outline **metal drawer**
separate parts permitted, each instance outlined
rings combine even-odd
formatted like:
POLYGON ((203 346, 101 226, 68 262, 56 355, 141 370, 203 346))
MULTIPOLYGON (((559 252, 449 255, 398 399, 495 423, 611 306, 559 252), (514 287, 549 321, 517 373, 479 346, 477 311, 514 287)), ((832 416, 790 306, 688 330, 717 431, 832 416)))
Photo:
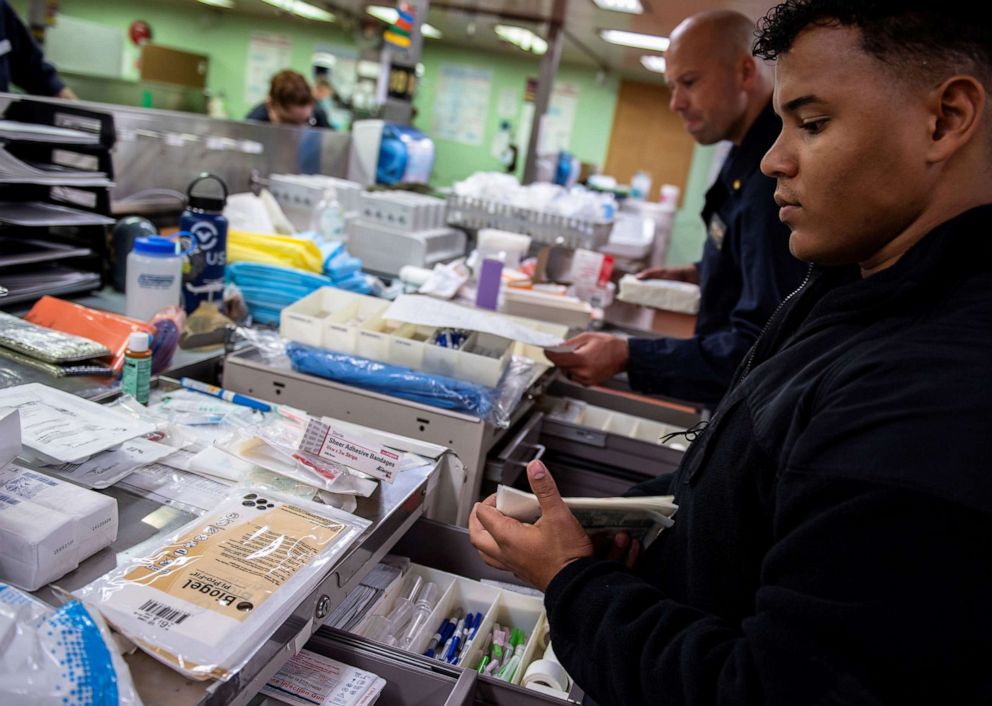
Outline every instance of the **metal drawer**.
MULTIPOLYGON (((390 684, 376 703, 386 706, 429 706, 468 704, 491 706, 562 706, 568 702, 486 676, 480 676, 472 670, 455 667, 325 627, 320 629, 306 645, 307 649, 382 676, 390 684)), ((515 584, 520 583, 512 574, 494 569, 484 563, 469 542, 467 529, 420 518, 392 550, 395 554, 409 557, 413 562, 473 579, 487 578, 515 584)), ((573 688, 571 699, 577 703, 582 695, 578 688, 573 688)))

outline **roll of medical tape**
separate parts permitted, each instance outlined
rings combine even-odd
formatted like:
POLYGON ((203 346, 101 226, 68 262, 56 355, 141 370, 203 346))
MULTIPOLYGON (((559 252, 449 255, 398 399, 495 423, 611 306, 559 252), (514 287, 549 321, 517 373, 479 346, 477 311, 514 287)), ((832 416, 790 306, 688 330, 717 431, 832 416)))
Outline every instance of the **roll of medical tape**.
POLYGON ((521 681, 522 685, 526 687, 533 683, 540 684, 561 691, 568 692, 570 685, 568 675, 562 666, 556 662, 544 659, 540 659, 533 662, 527 669, 521 681))

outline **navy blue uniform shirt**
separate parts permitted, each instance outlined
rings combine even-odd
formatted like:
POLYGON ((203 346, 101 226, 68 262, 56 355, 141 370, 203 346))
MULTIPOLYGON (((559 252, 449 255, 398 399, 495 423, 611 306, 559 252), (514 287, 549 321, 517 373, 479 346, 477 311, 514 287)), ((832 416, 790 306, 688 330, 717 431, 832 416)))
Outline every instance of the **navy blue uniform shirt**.
MULTIPOLYGON (((315 103, 308 127, 332 128, 326 113, 320 105, 315 103)), ((245 119, 268 123, 270 120, 268 110, 264 102, 257 105, 247 114, 245 119)))
POLYGON ((768 103, 739 145, 731 150, 714 184, 707 193, 702 216, 707 228, 707 238, 699 268, 701 301, 693 338, 631 339, 628 375, 631 386, 638 391, 666 395, 714 406, 721 398, 731 383, 733 373, 780 302, 801 284, 807 266, 793 257, 788 250, 789 229, 778 219, 778 209, 773 200, 775 180, 760 174, 759 163, 780 132, 781 122, 768 103))
POLYGON ((30 95, 55 96, 64 88, 64 83, 60 80, 54 67, 45 61, 42 52, 13 10, 5 0, 0 0, 0 91, 9 91, 12 83, 30 95))

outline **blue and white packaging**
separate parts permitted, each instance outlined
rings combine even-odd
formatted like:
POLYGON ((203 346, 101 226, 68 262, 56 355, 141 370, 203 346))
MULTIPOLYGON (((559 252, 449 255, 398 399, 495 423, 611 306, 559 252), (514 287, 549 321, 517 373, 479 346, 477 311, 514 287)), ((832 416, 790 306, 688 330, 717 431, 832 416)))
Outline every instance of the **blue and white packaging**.
POLYGON ((141 701, 136 692, 128 669, 101 617, 78 601, 68 602, 57 610, 10 586, 0 583, 0 703, 39 706, 140 706, 141 701))

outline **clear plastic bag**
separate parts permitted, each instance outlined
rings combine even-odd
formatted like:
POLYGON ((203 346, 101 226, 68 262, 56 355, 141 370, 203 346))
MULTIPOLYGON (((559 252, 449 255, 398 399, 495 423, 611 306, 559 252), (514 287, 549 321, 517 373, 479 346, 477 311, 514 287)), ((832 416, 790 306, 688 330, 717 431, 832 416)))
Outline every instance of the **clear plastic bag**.
POLYGON ((0 703, 24 706, 63 706, 68 703, 78 706, 141 706, 141 701, 134 687, 130 673, 107 627, 96 610, 91 610, 78 601, 70 601, 57 610, 10 586, 0 583, 0 671, 0 703))
POLYGON ((78 598, 94 603, 110 624, 154 658, 195 680, 227 679, 239 670, 274 630, 282 624, 370 524, 367 520, 318 504, 274 494, 264 490, 239 487, 208 514, 179 529, 160 546, 141 555, 128 557, 119 567, 74 593, 78 598))

